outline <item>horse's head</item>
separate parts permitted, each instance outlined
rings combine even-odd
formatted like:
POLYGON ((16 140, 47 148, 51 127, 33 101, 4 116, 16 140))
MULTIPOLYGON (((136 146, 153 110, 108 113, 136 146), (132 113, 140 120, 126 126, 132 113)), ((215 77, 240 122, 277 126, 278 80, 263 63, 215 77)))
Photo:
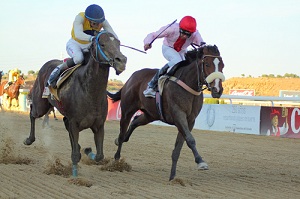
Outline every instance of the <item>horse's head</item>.
POLYGON ((218 49, 216 45, 212 46, 208 45, 204 45, 206 46, 202 47, 202 52, 203 52, 201 60, 202 80, 207 87, 210 92, 211 90, 211 94, 213 98, 220 98, 223 92, 222 82, 225 81, 225 75, 224 77, 223 72, 224 64, 222 58, 218 49))
POLYGON ((92 45, 92 55, 97 62, 101 63, 108 64, 113 67, 116 71, 117 76, 118 75, 124 71, 126 67, 127 58, 121 53, 120 48, 120 40, 116 39, 114 35, 106 31, 101 31, 96 37, 92 45))
POLYGON ((16 82, 18 84, 23 86, 26 85, 24 76, 23 75, 23 74, 19 76, 16 82))

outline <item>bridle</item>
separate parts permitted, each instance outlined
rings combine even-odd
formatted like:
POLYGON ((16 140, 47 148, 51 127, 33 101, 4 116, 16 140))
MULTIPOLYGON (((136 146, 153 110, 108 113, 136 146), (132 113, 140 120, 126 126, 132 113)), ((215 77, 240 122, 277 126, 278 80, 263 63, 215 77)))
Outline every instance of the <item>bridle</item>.
POLYGON ((215 76, 223 80, 224 81, 225 79, 223 74, 219 72, 214 72, 209 75, 207 75, 204 69, 205 62, 204 60, 206 57, 221 58, 221 56, 213 55, 202 55, 200 63, 201 63, 201 73, 199 71, 199 58, 198 60, 199 54, 199 49, 201 48, 197 48, 196 59, 197 77, 197 82, 198 90, 201 91, 205 90, 206 89, 210 91, 211 91, 211 88, 210 83, 216 78, 211 78, 214 76, 215 76), (203 78, 204 83, 201 82, 201 77, 203 78), (206 87, 203 88, 204 84, 206 87), (199 75, 203 75, 201 76, 199 75))
POLYGON ((113 66, 114 64, 114 59, 110 58, 106 55, 101 47, 101 45, 99 43, 99 37, 103 34, 107 34, 108 32, 104 30, 102 31, 100 31, 96 37, 95 42, 96 42, 95 46, 96 44, 96 49, 95 56, 93 55, 92 50, 94 48, 91 48, 91 55, 94 60, 99 63, 106 64, 110 64, 108 65, 113 66), (99 60, 99 58, 98 54, 100 54, 102 58, 104 58, 105 61, 103 61, 99 60))

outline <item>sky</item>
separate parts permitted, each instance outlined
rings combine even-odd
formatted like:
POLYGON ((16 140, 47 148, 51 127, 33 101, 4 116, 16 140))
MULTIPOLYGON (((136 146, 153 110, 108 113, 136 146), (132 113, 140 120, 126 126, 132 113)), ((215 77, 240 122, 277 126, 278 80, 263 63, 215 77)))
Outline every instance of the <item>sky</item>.
MULTIPOLYGON (((107 0, 101 1, 79 0, 53 0, 49 1, 33 0, 11 0, 0 2, 0 69, 5 73, 14 68, 19 68, 25 75, 29 70, 38 71, 46 61, 54 59, 63 59, 68 57, 65 48, 67 42, 70 38, 73 20, 79 12, 83 12, 91 4, 98 4, 103 8, 106 18, 109 22, 118 36, 122 44, 143 50, 143 41, 148 33, 156 31, 161 27, 173 22, 176 18, 179 23, 181 18, 187 15, 193 16, 197 21, 197 27, 202 37, 207 44, 218 46, 225 65, 223 72, 226 78, 246 76, 258 77, 264 74, 284 75, 290 73, 300 76, 300 0, 209 0, 191 0, 187 1, 177 0, 153 0, 149 1, 133 0, 107 0)), ((161 52, 162 39, 156 39, 146 54, 121 46, 121 50, 128 60, 126 70, 118 76, 111 67, 109 79, 116 79, 126 82, 133 72, 145 68, 160 68, 167 63, 161 52)))

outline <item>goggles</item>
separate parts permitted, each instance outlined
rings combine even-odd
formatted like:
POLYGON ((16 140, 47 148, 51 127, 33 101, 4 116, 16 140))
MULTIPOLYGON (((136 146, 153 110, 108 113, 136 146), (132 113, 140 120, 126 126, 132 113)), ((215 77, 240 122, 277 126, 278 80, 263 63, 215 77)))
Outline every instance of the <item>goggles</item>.
POLYGON ((89 21, 91 26, 97 26, 101 23, 99 23, 93 21, 89 21))
POLYGON ((190 37, 192 33, 188 31, 181 29, 180 28, 180 33, 187 36, 188 37, 190 37))

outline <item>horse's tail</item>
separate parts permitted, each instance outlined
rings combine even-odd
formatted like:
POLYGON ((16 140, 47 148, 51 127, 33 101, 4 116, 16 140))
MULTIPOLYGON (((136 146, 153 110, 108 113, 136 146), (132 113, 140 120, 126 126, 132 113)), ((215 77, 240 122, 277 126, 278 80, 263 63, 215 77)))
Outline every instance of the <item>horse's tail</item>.
POLYGON ((119 100, 121 100, 121 91, 122 89, 119 90, 119 91, 115 93, 110 93, 112 92, 107 91, 107 96, 112 100, 114 101, 112 102, 115 102, 119 100))

